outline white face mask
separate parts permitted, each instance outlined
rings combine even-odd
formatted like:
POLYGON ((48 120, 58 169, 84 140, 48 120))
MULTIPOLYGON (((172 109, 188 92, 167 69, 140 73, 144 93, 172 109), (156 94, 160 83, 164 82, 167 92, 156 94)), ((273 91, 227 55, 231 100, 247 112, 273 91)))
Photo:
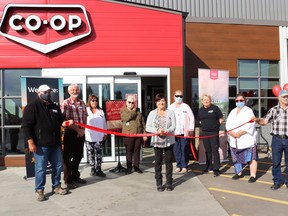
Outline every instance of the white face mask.
POLYGON ((183 98, 179 97, 176 97, 175 100, 176 103, 182 103, 183 102, 183 98))

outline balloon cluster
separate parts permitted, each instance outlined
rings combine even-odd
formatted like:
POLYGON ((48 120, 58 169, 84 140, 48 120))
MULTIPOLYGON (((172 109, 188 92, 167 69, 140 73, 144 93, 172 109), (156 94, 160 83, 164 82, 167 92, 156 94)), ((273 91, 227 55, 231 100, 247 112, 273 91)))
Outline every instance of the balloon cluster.
MULTIPOLYGON (((274 87, 273 85, 272 92, 274 95, 274 96, 278 97, 279 92, 282 90, 281 86, 277 85, 275 85, 274 87)), ((283 90, 288 90, 288 83, 287 83, 283 85, 283 90)))

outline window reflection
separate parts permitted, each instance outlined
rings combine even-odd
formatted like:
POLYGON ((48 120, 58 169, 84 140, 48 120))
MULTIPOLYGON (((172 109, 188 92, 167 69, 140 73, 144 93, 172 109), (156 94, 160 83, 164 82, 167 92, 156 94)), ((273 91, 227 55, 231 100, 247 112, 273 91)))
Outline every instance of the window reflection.
POLYGON ((3 76, 4 80, 3 85, 4 83, 4 95, 7 96, 20 96, 21 94, 21 88, 20 77, 23 76, 41 76, 41 69, 5 69, 4 72, 3 76))

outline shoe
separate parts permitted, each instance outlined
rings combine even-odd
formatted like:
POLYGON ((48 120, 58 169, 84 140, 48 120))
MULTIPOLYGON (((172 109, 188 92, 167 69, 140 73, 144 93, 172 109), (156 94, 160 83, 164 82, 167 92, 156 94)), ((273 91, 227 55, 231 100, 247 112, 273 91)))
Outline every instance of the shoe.
POLYGON ((77 186, 77 185, 73 183, 68 183, 67 186, 67 188, 72 190, 78 187, 77 186))
POLYGON ((205 168, 207 169, 203 170, 204 173, 209 173, 207 172, 212 173, 213 171, 214 170, 210 169, 205 168))
POLYGON ((102 177, 106 177, 106 174, 102 172, 104 171, 100 170, 96 172, 95 175, 96 176, 102 177))
POLYGON ((134 170, 136 172, 140 174, 144 173, 143 172, 139 167, 135 167, 134 170))
POLYGON ((213 176, 216 177, 220 176, 220 172, 218 171, 214 171, 213 176))
POLYGON ((238 180, 238 179, 243 177, 242 173, 241 175, 236 174, 231 178, 234 180, 238 180))
POLYGON ((173 191, 173 186, 171 185, 166 185, 166 190, 169 191, 173 191))
POLYGON ((269 188, 272 190, 276 190, 280 188, 282 186, 279 184, 274 184, 269 188))
POLYGON ((43 201, 47 200, 47 199, 44 194, 44 191, 42 190, 38 190, 35 192, 37 201, 43 201))
POLYGON ((253 183, 256 182, 256 178, 252 176, 251 176, 248 181, 249 183, 253 183))
POLYGON ((157 188, 158 193, 159 192, 163 192, 164 190, 162 185, 158 185, 157 188))
POLYGON ((94 176, 96 172, 95 168, 91 168, 90 176, 94 176))
POLYGON ((79 178, 76 180, 73 181, 76 183, 81 184, 85 184, 88 182, 86 180, 79 178))
POLYGON ((177 173, 178 173, 182 170, 180 168, 176 168, 175 171, 177 173))
POLYGON ((187 172, 187 168, 182 168, 181 173, 186 173, 187 172))
POLYGON ((59 186, 55 187, 52 191, 53 195, 54 194, 64 195, 68 193, 68 190, 66 188, 62 188, 60 184, 59 186))
POLYGON ((124 174, 129 175, 133 172, 132 171, 131 169, 127 169, 126 173, 124 174))

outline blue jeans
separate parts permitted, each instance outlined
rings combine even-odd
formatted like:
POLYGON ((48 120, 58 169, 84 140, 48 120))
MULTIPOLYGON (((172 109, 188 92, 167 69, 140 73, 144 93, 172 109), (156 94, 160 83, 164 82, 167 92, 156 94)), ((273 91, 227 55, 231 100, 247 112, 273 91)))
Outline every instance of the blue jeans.
POLYGON ((274 136, 272 138, 272 146, 271 144, 272 150, 272 172, 274 184, 282 184, 281 161, 282 159, 283 150, 284 152, 285 161, 285 165, 286 177, 285 184, 288 185, 288 139, 282 139, 278 137, 274 136))
POLYGON ((188 144, 188 139, 184 138, 175 137, 175 142, 173 150, 174 151, 174 155, 176 162, 176 167, 179 168, 187 168, 188 163, 189 161, 188 144))
POLYGON ((50 162, 52 170, 51 177, 52 184, 52 188, 54 188, 61 184, 60 179, 61 181, 62 163, 62 155, 61 146, 51 147, 49 147, 37 146, 37 150, 34 154, 35 162, 35 190, 43 190, 45 189, 46 179, 46 172, 48 160, 50 162))

